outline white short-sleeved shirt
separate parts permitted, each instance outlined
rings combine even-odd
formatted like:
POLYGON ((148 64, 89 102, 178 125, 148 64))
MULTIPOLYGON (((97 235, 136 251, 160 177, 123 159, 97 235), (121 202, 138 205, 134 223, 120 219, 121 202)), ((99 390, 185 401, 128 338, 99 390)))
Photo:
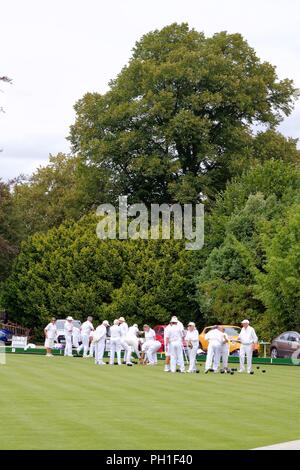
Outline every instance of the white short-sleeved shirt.
POLYGON ((165 350, 166 348, 166 339, 168 330, 171 328, 171 325, 169 324, 165 327, 164 332, 164 340, 165 350))
POLYGON ((66 335, 72 335, 73 330, 73 326, 72 322, 66 321, 64 325, 64 330, 66 335))
POLYGON ((187 331, 185 338, 186 341, 191 341, 193 343, 199 343, 199 334, 197 329, 192 330, 194 331, 187 331))
POLYGON ((128 331, 128 335, 133 336, 137 336, 137 335, 139 331, 137 327, 133 326, 129 327, 128 331))
POLYGON ((156 334, 154 330, 150 328, 149 331, 145 331, 145 335, 144 333, 145 338, 145 342, 154 341, 155 341, 156 337, 156 334))
POLYGON ((181 341, 183 337, 183 329, 181 325, 179 324, 172 324, 174 325, 170 325, 170 326, 165 334, 166 339, 169 339, 169 343, 181 341))
POLYGON ((248 345, 259 342, 258 341, 258 338, 255 331, 253 327, 249 326, 246 328, 242 328, 240 333, 239 335, 239 339, 243 345, 248 345))
POLYGON ((216 328, 213 328, 215 329, 211 329, 205 336, 205 339, 208 340, 210 345, 215 346, 219 346, 223 345, 224 339, 224 335, 221 331, 216 328))
POLYGON ((55 339, 57 335, 57 329, 56 324, 50 323, 45 327, 45 331, 47 332, 47 338, 50 339, 55 339))
POLYGON ((116 339, 121 337, 121 333, 119 325, 112 325, 110 328, 110 333, 111 339, 116 339))
POLYGON ((128 324, 126 322, 122 322, 119 326, 121 334, 122 337, 126 336, 128 332, 129 328, 128 329, 128 324))
POLYGON ((93 324, 89 321, 85 321, 81 326, 81 334, 85 336, 90 336, 91 331, 95 331, 94 330, 93 324))
POLYGON ((94 341, 99 341, 105 339, 106 335, 106 327, 102 324, 96 328, 94 335, 94 341))

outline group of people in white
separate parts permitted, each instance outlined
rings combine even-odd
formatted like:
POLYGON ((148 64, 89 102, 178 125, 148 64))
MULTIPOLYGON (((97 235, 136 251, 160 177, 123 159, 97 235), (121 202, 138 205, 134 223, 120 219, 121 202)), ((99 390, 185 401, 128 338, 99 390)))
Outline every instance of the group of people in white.
MULTIPOLYGON (((208 342, 208 346, 205 367, 205 372, 207 373, 211 370, 216 373, 218 372, 221 360, 222 362, 222 369, 226 374, 228 371, 228 360, 230 349, 230 340, 223 326, 216 326, 206 333, 205 338, 208 342)), ((239 372, 245 372, 245 358, 247 358, 247 372, 252 373, 252 361, 253 351, 258 340, 256 333, 253 327, 250 326, 250 321, 246 319, 242 321, 242 328, 238 337, 236 340, 240 343, 240 367, 239 372)))
MULTIPOLYGON (((78 356, 82 350, 84 358, 94 357, 96 365, 105 365, 104 356, 107 338, 107 331, 109 327, 109 364, 113 365, 116 357, 118 365, 125 364, 129 366, 133 365, 132 358, 134 352, 140 363, 152 366, 157 364, 157 354, 161 347, 161 342, 156 339, 156 333, 147 323, 143 327, 143 332, 140 332, 137 323, 129 327, 123 316, 115 320, 111 326, 106 319, 94 329, 93 318, 89 316, 85 322, 77 329, 73 324, 73 317, 67 316, 64 326, 65 346, 64 355, 73 357, 73 348, 75 346, 78 356), (122 359, 121 355, 122 349, 124 352, 122 359)), ((176 372, 178 367, 181 373, 186 373, 186 362, 188 366, 188 373, 197 372, 196 359, 199 348, 199 333, 194 322, 189 323, 186 330, 177 317, 173 316, 164 331, 165 372, 176 372)), ((229 339, 222 326, 215 326, 205 335, 208 345, 205 367, 205 372, 211 371, 218 373, 222 361, 222 372, 228 372, 229 339)), ((240 334, 237 340, 241 343, 240 352, 240 372, 245 372, 245 357, 247 357, 247 372, 252 373, 252 357, 254 345, 258 341, 255 331, 249 324, 249 320, 243 320, 240 334)), ((56 318, 52 318, 51 322, 44 328, 47 356, 51 356, 57 336, 56 318)))

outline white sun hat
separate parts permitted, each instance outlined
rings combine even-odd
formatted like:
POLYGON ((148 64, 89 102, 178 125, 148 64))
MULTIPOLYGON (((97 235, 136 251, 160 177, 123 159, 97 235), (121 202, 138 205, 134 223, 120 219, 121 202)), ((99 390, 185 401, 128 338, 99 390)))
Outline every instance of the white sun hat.
POLYGON ((250 321, 246 319, 242 321, 241 324, 248 324, 248 326, 250 322, 248 322, 250 321))
POLYGON ((69 316, 65 319, 68 321, 73 321, 73 317, 71 316, 69 316))
POLYGON ((125 322, 125 318, 124 317, 120 317, 119 319, 120 320, 118 321, 125 322))
POLYGON ((109 322, 106 320, 104 320, 103 323, 104 326, 109 326, 109 322))
POLYGON ((193 322, 189 322, 188 326, 192 326, 195 327, 195 323, 193 322))
POLYGON ((170 323, 178 323, 178 320, 176 316, 173 316, 170 321, 170 323))

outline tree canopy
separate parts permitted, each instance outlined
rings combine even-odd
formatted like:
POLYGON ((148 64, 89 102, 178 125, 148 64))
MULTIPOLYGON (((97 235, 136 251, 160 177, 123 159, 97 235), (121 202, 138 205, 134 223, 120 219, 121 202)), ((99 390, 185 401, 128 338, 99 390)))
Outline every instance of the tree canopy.
POLYGON ((195 202, 204 197, 213 198, 219 190, 224 190, 227 180, 255 161, 262 161, 270 157, 284 159, 298 158, 295 142, 277 134, 274 130, 284 116, 290 114, 297 93, 291 80, 279 80, 274 66, 261 60, 240 34, 217 33, 211 37, 207 37, 184 24, 173 24, 145 35, 136 44, 130 61, 110 84, 110 89, 106 94, 88 93, 75 105, 76 121, 71 128, 70 138, 74 151, 80 153, 87 165, 107 171, 109 180, 113 182, 111 198, 127 193, 134 201, 157 202, 195 202), (253 126, 260 126, 266 130, 256 135, 253 126))

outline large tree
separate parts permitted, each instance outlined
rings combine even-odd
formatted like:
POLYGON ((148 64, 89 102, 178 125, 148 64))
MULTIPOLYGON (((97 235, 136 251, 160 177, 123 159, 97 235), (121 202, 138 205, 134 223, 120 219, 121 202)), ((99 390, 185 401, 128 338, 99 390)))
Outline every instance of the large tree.
POLYGON ((48 166, 38 168, 30 177, 16 179, 13 189, 14 207, 16 213, 22 219, 23 225, 23 232, 24 238, 38 231, 47 231, 50 227, 58 226, 66 220, 77 220, 94 207, 101 202, 105 202, 104 192, 107 191, 106 179, 102 172, 98 172, 98 176, 91 181, 88 169, 82 166, 82 162, 80 158, 59 153, 58 155, 50 155, 48 166))
POLYGON ((255 322, 258 331, 264 339, 269 340, 283 328, 298 328, 299 320, 296 305, 298 305, 297 282, 297 253, 299 243, 296 228, 298 219, 295 214, 300 202, 300 171, 291 164, 269 160, 260 167, 256 167, 237 178, 229 184, 225 192, 220 195, 212 212, 206 219, 206 243, 203 251, 196 255, 201 259, 203 264, 197 279, 199 308, 208 322, 237 322, 246 316, 255 322), (288 277, 288 265, 292 274, 288 277))
POLYGON ((71 128, 70 138, 75 152, 79 152, 88 167, 108 171, 114 190, 108 195, 112 199, 122 193, 128 194, 135 200, 172 202, 176 201, 185 202, 197 201, 203 197, 213 198, 217 191, 224 189, 227 180, 254 162, 268 158, 297 159, 298 155, 295 142, 277 134, 274 130, 284 115, 290 114, 297 93, 291 80, 279 80, 273 65, 261 61, 240 34, 219 33, 207 38, 203 34, 189 28, 187 24, 173 24, 145 35, 136 45, 129 63, 110 84, 110 89, 106 94, 88 93, 76 105, 76 122, 71 128), (257 136, 254 132, 254 126, 260 126, 261 130, 257 136))
POLYGON ((284 220, 279 219, 274 229, 263 237, 263 241, 267 256, 264 266, 264 271, 257 276, 257 282, 256 291, 257 297, 263 301, 266 307, 266 316, 269 327, 275 334, 279 334, 283 330, 300 330, 300 196, 298 202, 291 206, 285 215, 284 220))

